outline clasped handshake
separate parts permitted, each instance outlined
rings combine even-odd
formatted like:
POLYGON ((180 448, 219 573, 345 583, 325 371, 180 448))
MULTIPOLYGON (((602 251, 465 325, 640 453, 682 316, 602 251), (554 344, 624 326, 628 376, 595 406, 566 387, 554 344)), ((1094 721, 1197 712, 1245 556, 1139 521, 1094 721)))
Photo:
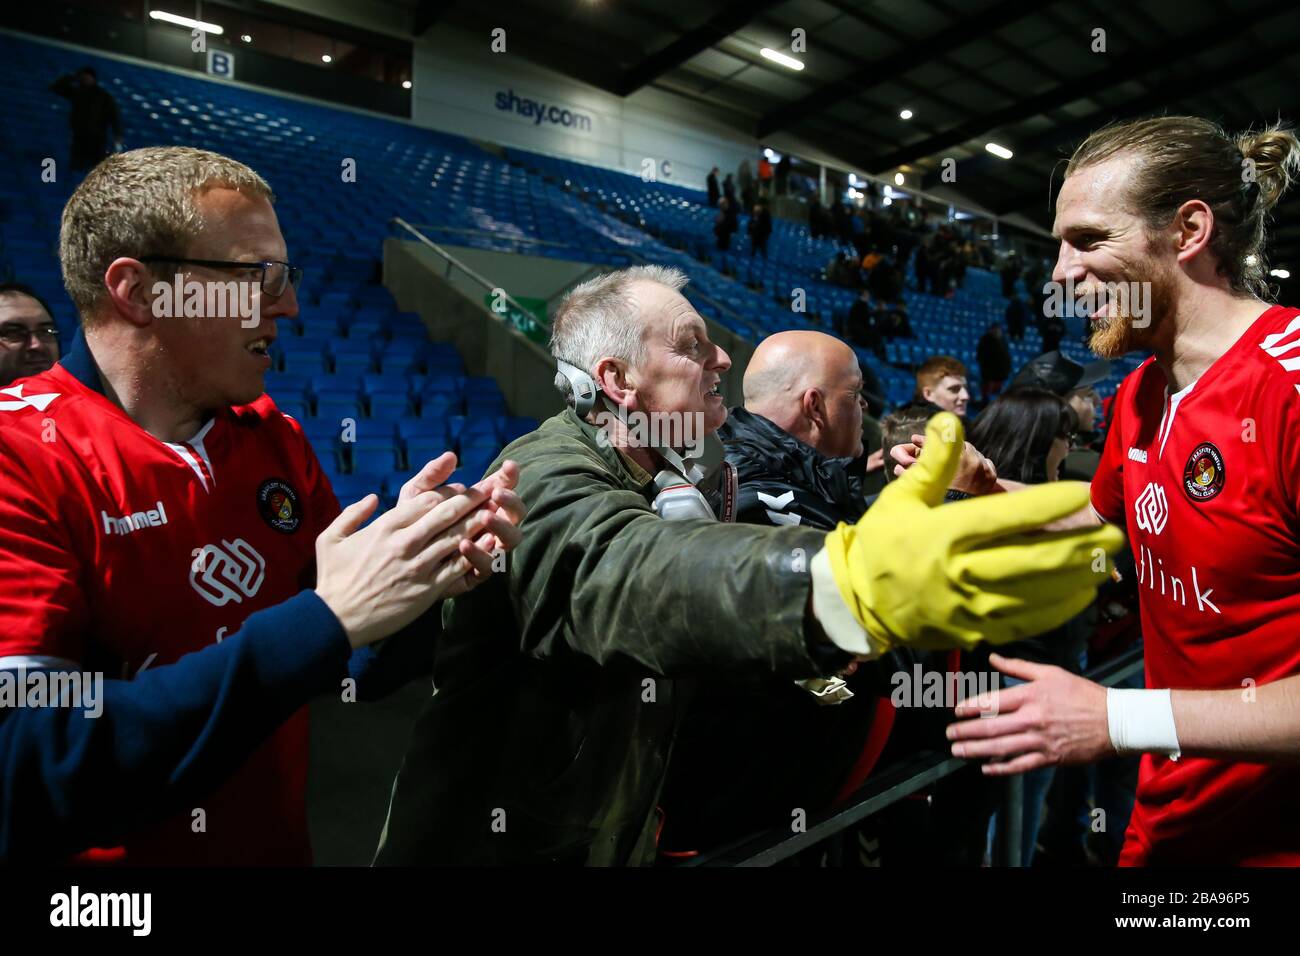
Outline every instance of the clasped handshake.
POLYGON ((443 598, 460 595, 486 581, 503 553, 514 548, 520 540, 519 525, 527 510, 514 490, 520 473, 512 460, 471 487, 445 483, 456 466, 456 455, 448 452, 431 461, 401 488, 396 506, 363 528, 379 504, 373 493, 347 507, 316 539, 317 594, 340 620, 354 648, 370 644, 405 627, 443 598))

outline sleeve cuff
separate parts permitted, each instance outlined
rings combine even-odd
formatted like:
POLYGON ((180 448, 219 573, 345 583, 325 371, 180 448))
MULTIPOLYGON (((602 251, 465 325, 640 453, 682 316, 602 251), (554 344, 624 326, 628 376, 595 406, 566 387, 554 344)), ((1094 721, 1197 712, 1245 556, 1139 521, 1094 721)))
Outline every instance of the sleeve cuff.
POLYGON ((845 601, 832 571, 828 549, 823 548, 813 557, 811 564, 813 612, 823 630, 829 639, 842 650, 860 657, 877 658, 890 650, 889 645, 873 638, 859 622, 845 601))

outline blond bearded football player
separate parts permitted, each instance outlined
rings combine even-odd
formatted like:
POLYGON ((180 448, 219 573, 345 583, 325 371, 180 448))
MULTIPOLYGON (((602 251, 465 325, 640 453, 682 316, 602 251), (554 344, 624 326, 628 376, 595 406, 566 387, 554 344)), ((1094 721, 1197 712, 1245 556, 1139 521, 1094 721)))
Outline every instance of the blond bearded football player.
MULTIPOLYGON (((1112 125, 1088 137, 1071 159, 1057 203, 1055 232, 1062 244, 1053 279, 1087 293, 1110 283, 1150 283, 1145 316, 1115 297, 1093 314, 1092 346, 1106 358, 1141 349, 1155 353, 1122 383, 1104 454, 1091 490, 1096 517, 1126 526, 1137 564, 1148 690, 1109 690, 1051 667, 997 659, 1004 672, 1030 682, 998 694, 996 718, 963 720, 948 728, 954 755, 989 759, 987 773, 1015 773, 1049 764, 1089 762, 1117 753, 1143 752, 1137 796, 1121 864, 1300 864, 1300 819, 1294 812, 1300 769, 1284 761, 1300 754, 1300 442, 1300 310, 1268 305, 1264 253, 1266 219, 1300 164, 1300 146, 1291 131, 1277 127, 1233 137, 1199 117, 1165 117, 1112 125)), ((971 718, 977 709, 963 706, 957 716, 971 718)))

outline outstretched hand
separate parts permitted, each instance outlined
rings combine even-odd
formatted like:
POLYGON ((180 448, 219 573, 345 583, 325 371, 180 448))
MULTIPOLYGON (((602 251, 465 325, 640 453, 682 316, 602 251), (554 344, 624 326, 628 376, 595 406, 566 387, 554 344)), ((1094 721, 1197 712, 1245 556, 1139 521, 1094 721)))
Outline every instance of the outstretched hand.
POLYGON ((1107 688, 1055 666, 1038 664, 992 654, 989 660, 998 671, 1027 682, 961 701, 955 710, 958 721, 949 725, 946 732, 955 757, 988 760, 981 769, 986 776, 1006 776, 1050 766, 1089 763, 1114 754, 1107 723, 1107 688))

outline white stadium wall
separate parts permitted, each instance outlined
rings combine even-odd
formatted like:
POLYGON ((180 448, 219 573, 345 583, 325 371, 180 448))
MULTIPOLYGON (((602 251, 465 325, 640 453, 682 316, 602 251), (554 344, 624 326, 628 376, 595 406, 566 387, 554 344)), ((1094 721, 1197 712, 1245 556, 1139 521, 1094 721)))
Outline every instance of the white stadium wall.
POLYGON ((421 125, 495 143, 639 174, 646 159, 671 163, 669 175, 658 174, 665 181, 702 189, 709 169, 716 164, 723 173, 734 172, 747 157, 756 171, 759 143, 730 127, 708 106, 647 87, 624 99, 528 62, 507 52, 491 53, 490 38, 440 27, 413 45, 413 120, 421 125))

